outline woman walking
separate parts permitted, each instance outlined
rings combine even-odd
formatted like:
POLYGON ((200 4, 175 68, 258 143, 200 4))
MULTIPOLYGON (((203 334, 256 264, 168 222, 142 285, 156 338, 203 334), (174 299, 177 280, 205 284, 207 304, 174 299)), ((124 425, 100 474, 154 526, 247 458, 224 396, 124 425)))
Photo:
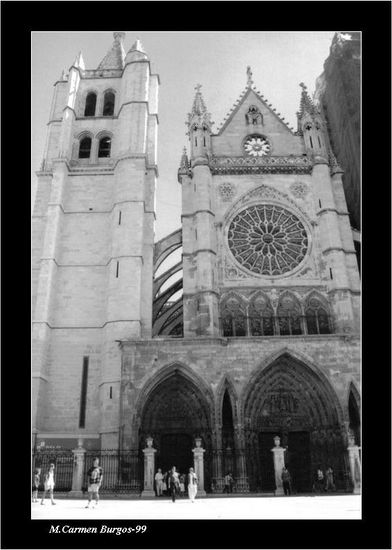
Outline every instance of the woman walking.
POLYGON ((44 501, 46 497, 46 493, 48 492, 51 499, 51 504, 53 505, 57 504, 54 501, 53 496, 54 486, 55 484, 54 479, 54 475, 55 465, 51 462, 48 472, 45 474, 44 479, 44 490, 41 502, 41 505, 44 505, 46 503, 44 501))
POLYGON ((198 482, 196 474, 194 472, 193 468, 189 468, 188 481, 188 495, 191 500, 191 502, 194 502, 196 497, 197 491, 197 482, 198 482))
POLYGON ((172 497, 172 502, 174 503, 175 502, 176 494, 178 494, 179 490, 179 475, 177 471, 175 466, 173 466, 169 477, 170 488, 170 492, 172 497))

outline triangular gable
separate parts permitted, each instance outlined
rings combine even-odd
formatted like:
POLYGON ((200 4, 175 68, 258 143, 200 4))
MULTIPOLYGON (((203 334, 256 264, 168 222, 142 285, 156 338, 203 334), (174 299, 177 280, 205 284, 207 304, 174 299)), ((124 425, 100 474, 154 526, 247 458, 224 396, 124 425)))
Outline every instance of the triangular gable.
POLYGON ((267 113, 272 116, 284 132, 288 132, 292 135, 295 135, 294 129, 289 126, 280 115, 272 106, 267 99, 253 88, 247 87, 242 93, 234 106, 227 116, 223 124, 215 135, 221 136, 236 117, 245 103, 254 104, 258 106, 263 116, 267 113))

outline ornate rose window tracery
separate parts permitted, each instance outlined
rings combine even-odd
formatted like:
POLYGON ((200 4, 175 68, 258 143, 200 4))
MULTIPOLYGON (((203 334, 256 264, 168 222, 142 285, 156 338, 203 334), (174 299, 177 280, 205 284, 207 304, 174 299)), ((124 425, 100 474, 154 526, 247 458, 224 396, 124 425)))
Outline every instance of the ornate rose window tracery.
POLYGON ((276 276, 283 275, 295 269, 304 259, 308 250, 309 240, 305 226, 295 214, 280 206, 268 204, 260 204, 243 209, 234 217, 229 226, 228 235, 228 244, 231 252, 238 263, 248 270, 259 275, 270 276, 276 276))
POLYGON ((258 135, 250 135, 245 141, 243 145, 246 156, 257 157, 261 157, 270 154, 271 150, 271 146, 268 140, 264 136, 258 135))

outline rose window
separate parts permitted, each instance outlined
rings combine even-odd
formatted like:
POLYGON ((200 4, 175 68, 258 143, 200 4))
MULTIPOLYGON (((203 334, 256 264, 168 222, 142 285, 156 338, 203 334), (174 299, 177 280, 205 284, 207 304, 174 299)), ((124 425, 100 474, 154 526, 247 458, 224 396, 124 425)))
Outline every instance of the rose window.
POLYGON ((267 139, 261 136, 251 136, 246 139, 244 145, 244 149, 247 155, 255 157, 259 157, 264 156, 270 153, 270 149, 271 147, 267 139))
POLYGON ((250 207, 238 213, 230 223, 228 234, 228 243, 231 251, 238 263, 248 270, 260 275, 273 276, 281 275, 290 272, 302 262, 308 250, 308 237, 304 226, 297 216, 280 206, 264 204, 250 207))

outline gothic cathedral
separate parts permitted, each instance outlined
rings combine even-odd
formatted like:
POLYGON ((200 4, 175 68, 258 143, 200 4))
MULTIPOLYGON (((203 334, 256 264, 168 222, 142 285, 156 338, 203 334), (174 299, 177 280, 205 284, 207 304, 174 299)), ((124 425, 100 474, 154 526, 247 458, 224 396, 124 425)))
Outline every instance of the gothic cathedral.
POLYGON ((138 39, 125 55, 123 32, 115 32, 113 45, 96 70, 86 69, 81 54, 55 85, 44 157, 40 171, 32 222, 33 288, 33 445, 81 446, 99 452, 110 449, 134 455, 140 467, 129 470, 120 460, 116 472, 118 483, 143 488, 143 454, 147 438, 155 451, 155 468, 186 470, 203 449, 204 490, 222 493, 225 473, 232 472, 237 492, 266 492, 276 489, 272 447, 282 448, 297 492, 311 491, 313 475, 318 466, 334 468, 336 485, 344 490, 350 471, 349 445, 360 444, 360 280, 340 169, 330 145, 325 120, 303 84, 299 96, 298 128, 294 132, 256 88, 249 67, 246 87, 220 129, 215 132, 199 84, 187 121, 190 153, 184 150, 178 172, 182 193, 181 228, 154 243, 154 203, 157 174, 158 74, 151 74, 149 59, 138 39), (182 261, 169 263, 172 254, 182 248, 182 261), (182 270, 182 276, 168 286, 168 281, 182 270), (182 297, 173 298, 182 288, 182 297))

